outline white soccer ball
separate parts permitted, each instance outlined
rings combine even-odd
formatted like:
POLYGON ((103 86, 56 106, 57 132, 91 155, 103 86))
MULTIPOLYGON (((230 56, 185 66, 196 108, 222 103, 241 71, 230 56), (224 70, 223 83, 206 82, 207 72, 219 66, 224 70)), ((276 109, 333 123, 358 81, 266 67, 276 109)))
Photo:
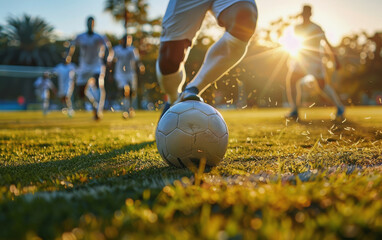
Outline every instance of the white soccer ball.
POLYGON ((156 142, 158 150, 162 158, 170 165, 180 167, 189 167, 187 168, 198 167, 202 159, 206 160, 206 166, 216 166, 223 158, 227 149, 228 141, 228 128, 221 114, 213 107, 205 103, 197 101, 185 101, 172 106, 162 117, 159 122, 156 131, 156 142))

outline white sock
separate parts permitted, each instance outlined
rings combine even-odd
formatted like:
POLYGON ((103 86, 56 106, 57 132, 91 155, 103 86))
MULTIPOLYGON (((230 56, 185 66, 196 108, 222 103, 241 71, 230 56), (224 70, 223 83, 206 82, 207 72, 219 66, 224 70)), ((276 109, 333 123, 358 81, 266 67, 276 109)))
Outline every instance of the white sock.
POLYGON ((223 36, 216 42, 211 46, 207 53, 202 66, 197 74, 191 82, 186 87, 197 87, 197 88, 201 94, 211 83, 217 80, 242 60, 247 50, 248 42, 243 41, 233 36, 229 32, 225 32, 223 36))
POLYGON ((333 102, 337 107, 338 108, 342 108, 343 106, 342 102, 341 101, 338 96, 334 90, 329 84, 325 84, 323 91, 327 94, 327 95, 333 102))
POLYGON ((184 66, 185 65, 181 64, 180 68, 177 72, 170 74, 166 75, 162 75, 161 71, 159 67, 159 63, 157 60, 156 65, 156 73, 159 85, 160 85, 162 91, 166 94, 168 98, 168 102, 172 104, 178 97, 179 93, 180 93, 186 78, 184 66))

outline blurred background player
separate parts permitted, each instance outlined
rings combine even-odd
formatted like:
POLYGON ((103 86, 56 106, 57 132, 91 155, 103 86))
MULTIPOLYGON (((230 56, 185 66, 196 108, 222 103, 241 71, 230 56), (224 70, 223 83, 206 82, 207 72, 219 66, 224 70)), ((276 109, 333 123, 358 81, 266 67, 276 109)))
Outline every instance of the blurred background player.
POLYGON ((67 63, 64 58, 64 63, 59 63, 53 70, 53 74, 57 75, 58 81, 58 96, 65 105, 66 105, 67 109, 67 113, 69 117, 73 117, 74 111, 72 105, 72 101, 71 99, 74 87, 75 82, 74 81, 76 65, 72 63, 67 63))
POLYGON ((296 57, 294 57, 289 66, 289 70, 287 76, 287 93, 288 101, 291 107, 291 111, 286 117, 298 119, 298 109, 297 102, 300 102, 301 88, 299 82, 302 78, 308 75, 314 76, 317 81, 319 86, 334 104, 336 105, 337 109, 336 118, 342 118, 345 110, 344 106, 335 92, 328 82, 325 82, 326 72, 322 60, 324 50, 321 44, 323 41, 326 45, 327 52, 335 62, 336 71, 341 67, 337 57, 331 45, 328 41, 322 28, 318 25, 314 23, 310 19, 312 15, 311 6, 307 5, 304 5, 301 15, 303 19, 303 23, 294 27, 295 34, 301 41, 301 49, 296 57))
POLYGON ((116 80, 119 93, 122 94, 122 102, 121 102, 123 113, 123 118, 133 117, 135 113, 134 109, 132 104, 137 92, 137 78, 136 69, 138 65, 141 74, 143 74, 145 70, 144 65, 140 61, 139 53, 137 49, 132 45, 133 38, 129 35, 124 35, 120 42, 120 45, 114 47, 113 49, 116 62, 114 70, 114 79, 116 80))
POLYGON ((42 102, 43 115, 45 116, 48 112, 50 99, 50 91, 56 92, 57 91, 53 83, 50 78, 50 73, 48 72, 44 72, 42 76, 36 79, 35 83, 34 84, 35 89, 39 99, 40 98, 42 102))
POLYGON ((111 45, 107 38, 94 32, 94 18, 90 16, 87 20, 87 32, 78 35, 71 44, 69 52, 66 58, 67 63, 70 63, 75 50, 76 46, 80 46, 79 66, 77 73, 77 79, 76 83, 79 88, 81 98, 84 102, 86 95, 92 105, 94 118, 96 121, 102 117, 105 98, 104 78, 105 76, 105 52, 108 51, 108 61, 113 59, 113 53, 111 45))
POLYGON ((240 62, 244 56, 247 50, 248 43, 255 30, 257 21, 257 8, 254 0, 204 0, 198 1, 176 0, 170 0, 162 24, 163 29, 161 37, 161 41, 156 68, 158 81, 161 88, 167 95, 168 102, 165 105, 162 115, 168 110, 171 105, 179 101, 190 100, 197 100, 202 101, 200 95, 215 81, 240 62), (207 11, 212 11, 219 25, 225 28, 225 32, 223 36, 209 48, 202 65, 199 71, 181 94, 179 95, 185 81, 185 73, 184 64, 202 23, 207 11))

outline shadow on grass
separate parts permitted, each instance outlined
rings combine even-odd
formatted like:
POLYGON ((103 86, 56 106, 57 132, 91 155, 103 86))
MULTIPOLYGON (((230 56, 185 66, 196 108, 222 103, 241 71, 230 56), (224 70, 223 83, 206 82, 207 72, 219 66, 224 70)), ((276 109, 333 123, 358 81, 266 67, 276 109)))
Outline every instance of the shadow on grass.
MULTIPOLYGON (((113 175, 113 171, 120 169, 135 169, 135 166, 138 165, 136 160, 121 162, 113 161, 114 157, 131 152, 138 151, 147 147, 152 147, 154 144, 154 140, 140 143, 128 145, 118 149, 113 150, 109 152, 101 154, 97 153, 77 156, 67 160, 61 160, 37 163, 32 163, 15 166, 4 166, 0 167, 0 184, 15 184, 19 183, 23 185, 27 185, 38 182, 61 180, 77 180, 81 183, 81 176, 77 174, 82 174, 85 176, 93 176, 93 178, 101 177, 109 177, 113 175), (75 179, 67 179, 68 176, 75 179)), ((150 172, 150 168, 156 168, 160 167, 149 163, 136 170, 141 171, 144 169, 150 172)))

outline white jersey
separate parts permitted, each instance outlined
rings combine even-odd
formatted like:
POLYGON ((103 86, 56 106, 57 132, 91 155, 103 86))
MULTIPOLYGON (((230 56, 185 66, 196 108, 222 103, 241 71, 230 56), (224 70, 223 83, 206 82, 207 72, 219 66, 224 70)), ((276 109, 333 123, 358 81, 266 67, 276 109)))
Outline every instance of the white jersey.
POLYGON ((48 78, 39 77, 34 83, 35 88, 39 89, 40 90, 50 90, 54 89, 54 85, 52 81, 48 78))
POLYGON ((290 66, 295 72, 302 73, 307 75, 309 74, 313 75, 316 79, 323 79, 325 76, 325 69, 322 63, 323 49, 321 41, 325 39, 325 34, 321 27, 313 22, 306 24, 297 25, 294 30, 296 35, 302 39, 302 48, 303 50, 299 52, 298 56, 291 62, 290 66))
POLYGON ((85 33, 81 33, 83 34, 78 35, 74 41, 75 45, 80 47, 80 51, 79 62, 80 67, 83 65, 87 65, 91 66, 95 65, 99 67, 101 66, 102 62, 99 56, 100 51, 102 46, 106 47, 106 45, 107 39, 104 37, 96 33, 91 34, 85 33))
POLYGON ((139 61, 139 54, 136 48, 132 46, 125 48, 119 45, 114 48, 114 56, 117 60, 115 67, 114 73, 114 77, 117 82, 118 88, 122 88, 126 85, 129 84, 131 88, 136 89, 137 80, 136 71, 137 62, 139 61))
POLYGON ((322 56, 321 55, 323 51, 321 43, 321 41, 325 39, 325 34, 321 27, 318 25, 312 22, 308 23, 310 24, 305 24, 297 25, 295 28, 295 34, 300 37, 301 37, 302 41, 302 46, 305 52, 309 52, 310 55, 318 56, 322 56))
POLYGON ((115 67, 115 73, 122 74, 135 73, 136 69, 137 61, 139 61, 139 54, 135 47, 130 46, 125 48, 120 45, 119 45, 115 47, 114 48, 114 55, 117 60, 115 67))
POLYGON ((74 82, 75 66, 76 65, 72 63, 68 64, 59 63, 53 70, 57 75, 58 77, 58 96, 67 96, 72 90, 74 82))
POLYGON ((44 99, 49 98, 49 90, 50 90, 54 89, 54 85, 52 81, 48 78, 39 77, 34 83, 34 87, 36 88, 37 92, 43 100, 44 99))
POLYGON ((95 74, 99 74, 102 64, 102 60, 100 56, 101 49, 103 52, 107 45, 107 38, 100 35, 96 33, 90 34, 86 32, 77 36, 73 44, 80 47, 79 65, 78 72, 77 70, 78 75, 77 84, 82 85, 86 84, 89 78, 95 74))

